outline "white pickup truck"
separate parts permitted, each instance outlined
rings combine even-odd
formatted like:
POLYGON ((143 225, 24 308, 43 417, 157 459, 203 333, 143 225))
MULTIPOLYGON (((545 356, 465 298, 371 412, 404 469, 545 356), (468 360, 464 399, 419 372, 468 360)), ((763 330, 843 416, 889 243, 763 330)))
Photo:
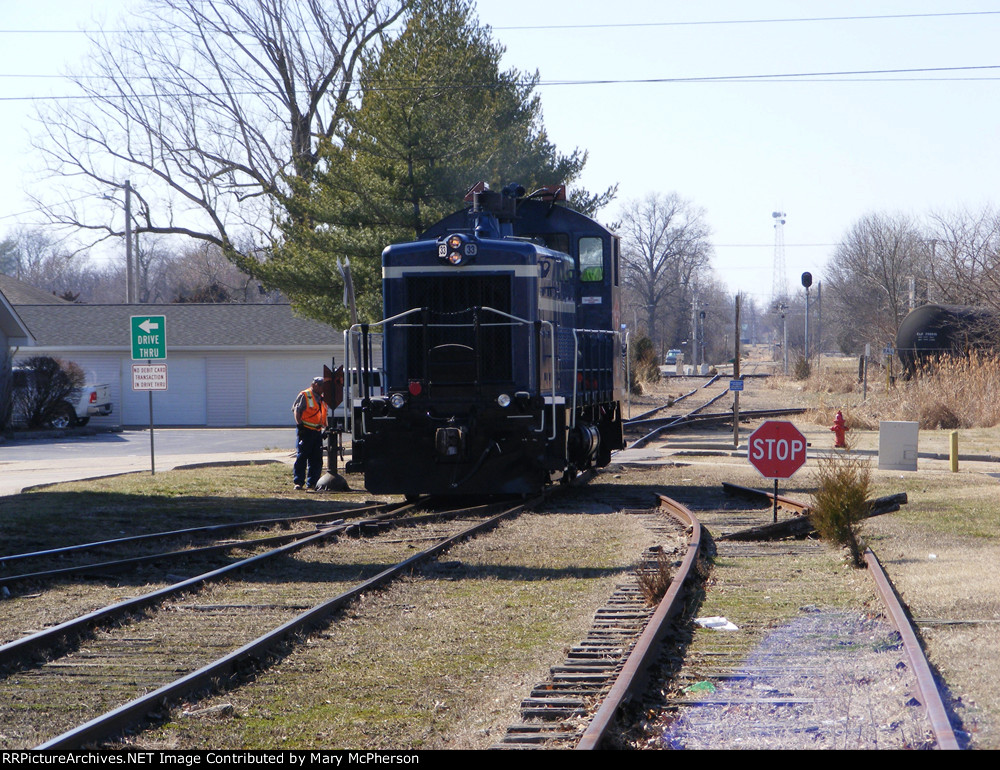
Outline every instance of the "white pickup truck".
MULTIPOLYGON (((91 416, 108 415, 112 414, 112 405, 110 397, 110 386, 106 384, 86 385, 81 388, 79 398, 73 403, 64 400, 55 411, 49 421, 49 427, 60 429, 86 425, 91 416)), ((13 390, 27 387, 30 372, 22 369, 13 368, 13 390)), ((24 414, 19 413, 19 399, 14 397, 14 410, 12 421, 16 424, 26 422, 24 414)))
MULTIPOLYGON (((80 400, 74 405, 66 404, 74 409, 74 425, 79 426, 86 425, 91 416, 104 416, 112 414, 112 406, 110 398, 110 386, 106 384, 84 386, 81 390, 80 400)), ((59 420, 53 419, 53 427, 61 427, 55 423, 59 420)), ((68 410, 65 415, 68 417, 68 410)))

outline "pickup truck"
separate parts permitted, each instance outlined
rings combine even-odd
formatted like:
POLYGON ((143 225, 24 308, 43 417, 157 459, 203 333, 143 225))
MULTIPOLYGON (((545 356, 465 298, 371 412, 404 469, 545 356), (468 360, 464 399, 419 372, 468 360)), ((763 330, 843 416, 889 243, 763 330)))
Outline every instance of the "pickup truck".
MULTIPOLYGON (((112 414, 112 406, 110 398, 110 386, 106 384, 84 386, 81 390, 81 396, 75 405, 66 404, 72 407, 74 412, 74 423, 77 427, 86 425, 91 416, 104 416, 112 414)), ((53 427, 61 427, 54 424, 59 420, 53 419, 53 427)), ((68 410, 65 415, 68 417, 68 410)))
MULTIPOLYGON (((86 425, 91 416, 108 415, 112 414, 112 405, 110 397, 110 386, 106 384, 86 385, 81 388, 79 396, 75 402, 65 401, 57 408, 47 426, 58 429, 86 425)), ((32 374, 24 369, 13 368, 13 390, 28 387, 28 378, 32 374)), ((13 400, 14 408, 12 423, 26 423, 25 415, 18 411, 19 402, 16 396, 13 400)))

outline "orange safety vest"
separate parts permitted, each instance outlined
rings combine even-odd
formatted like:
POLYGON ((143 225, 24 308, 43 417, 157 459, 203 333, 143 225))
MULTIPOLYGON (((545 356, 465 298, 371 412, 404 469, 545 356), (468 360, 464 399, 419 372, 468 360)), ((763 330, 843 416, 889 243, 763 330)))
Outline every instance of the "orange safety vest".
POLYGON ((313 394, 311 387, 301 392, 305 400, 305 405, 301 414, 301 418, 302 424, 311 429, 316 430, 320 430, 327 425, 327 409, 325 404, 313 394))

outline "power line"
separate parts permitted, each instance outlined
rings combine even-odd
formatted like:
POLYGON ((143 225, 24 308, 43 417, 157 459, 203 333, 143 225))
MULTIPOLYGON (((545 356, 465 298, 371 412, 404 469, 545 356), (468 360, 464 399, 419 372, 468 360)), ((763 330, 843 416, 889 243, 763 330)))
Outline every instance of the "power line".
POLYGON ((494 30, 541 30, 564 29, 595 29, 704 26, 826 22, 910 19, 974 16, 999 15, 1000 11, 975 11, 971 12, 952 12, 908 14, 862 15, 811 17, 786 17, 755 19, 704 20, 661 22, 643 22, 600 24, 572 24, 525 26, 494 26, 494 30))
MULTIPOLYGON (((491 26, 493 30, 516 31, 575 29, 600 29, 707 26, 802 23, 855 21, 867 21, 969 17, 1000 15, 1000 11, 971 11, 969 12, 953 12, 806 17, 784 17, 753 19, 738 19, 613 23, 491 26)), ((90 29, 0 29, 0 34, 118 34, 155 33, 153 30, 127 29, 94 30, 90 29)))
MULTIPOLYGON (((976 65, 969 66, 912 68, 791 73, 647 78, 594 79, 538 81, 533 84, 537 87, 603 85, 633 85, 703 83, 840 82, 911 82, 996 81, 1000 76, 911 78, 870 78, 861 76, 876 75, 901 75, 923 73, 949 73, 1000 70, 1000 65, 976 65)), ((172 95, 161 93, 131 93, 0 97, 0 102, 23 101, 159 98, 172 95)), ((467 84, 429 83, 412 85, 379 84, 378 89, 385 91, 414 91, 427 88, 448 89, 487 89, 499 87, 494 83, 467 84)), ((261 96, 271 92, 259 90, 229 91, 226 96, 261 96)), ((212 96, 211 92, 201 93, 186 91, 172 96, 212 96)), ((532 85, 532 81, 523 81, 520 85, 532 85)), ((360 86, 355 86, 353 90, 360 91, 360 86)))
MULTIPOLYGON (((738 243, 736 244, 711 244, 717 248, 765 248, 769 249, 773 248, 773 243, 767 244, 762 243, 758 244, 752 243, 738 243)), ((785 248, 801 248, 824 247, 831 247, 839 245, 835 243, 800 243, 796 244, 785 244, 785 248)))

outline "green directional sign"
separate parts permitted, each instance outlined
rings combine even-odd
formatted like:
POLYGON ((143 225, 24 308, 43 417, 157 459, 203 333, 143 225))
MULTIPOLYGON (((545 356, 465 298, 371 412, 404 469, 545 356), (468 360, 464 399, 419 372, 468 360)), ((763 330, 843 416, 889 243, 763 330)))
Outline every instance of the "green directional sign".
POLYGON ((165 315, 157 316, 131 316, 131 336, 132 360, 162 359, 166 358, 165 315))

